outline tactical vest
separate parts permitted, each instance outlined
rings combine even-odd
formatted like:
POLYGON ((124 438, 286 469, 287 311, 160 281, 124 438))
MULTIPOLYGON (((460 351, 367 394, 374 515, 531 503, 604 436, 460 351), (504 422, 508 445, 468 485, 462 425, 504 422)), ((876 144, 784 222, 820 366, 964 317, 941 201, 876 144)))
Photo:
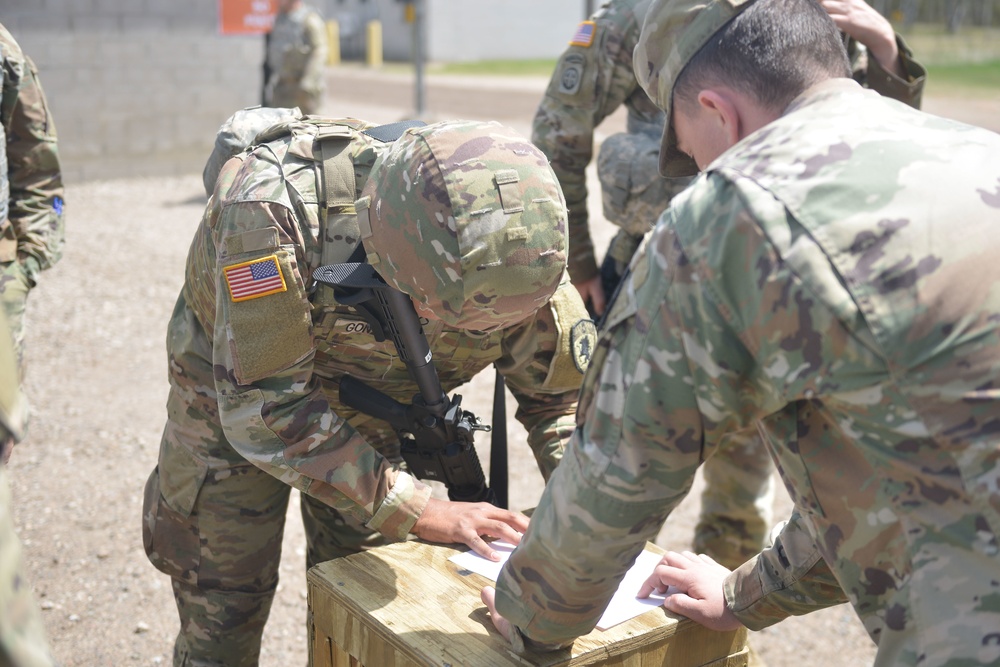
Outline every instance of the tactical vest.
MULTIPOLYGON (((355 119, 333 120, 304 117, 276 124, 260 133, 238 159, 243 160, 256 147, 285 138, 293 145, 286 150, 302 157, 306 139, 311 137, 310 152, 317 170, 315 179, 307 179, 298 185, 313 190, 299 193, 306 201, 316 201, 319 224, 319 256, 312 257, 310 263, 319 266, 349 261, 359 246, 359 230, 355 205, 360 179, 366 179, 371 164, 356 165, 353 156, 358 152, 350 150, 360 141, 378 153, 381 145, 391 142, 407 127, 413 126, 415 122, 399 123, 383 126, 371 126, 355 119)), ((188 257, 184 290, 185 298, 206 331, 213 332, 216 306, 216 268, 217 254, 214 237, 214 226, 222 208, 230 198, 234 174, 224 170, 202 224, 193 241, 188 257)), ((314 294, 313 303, 318 306, 331 306, 335 304, 333 290, 321 289, 314 294)), ((311 276, 304 269, 301 276, 308 282, 311 276)))

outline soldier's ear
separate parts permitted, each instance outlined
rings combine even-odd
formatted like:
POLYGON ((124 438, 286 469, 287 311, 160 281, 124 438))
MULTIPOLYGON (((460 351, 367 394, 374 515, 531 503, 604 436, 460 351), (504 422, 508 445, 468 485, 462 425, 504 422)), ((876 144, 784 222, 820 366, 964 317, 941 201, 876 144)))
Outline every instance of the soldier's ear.
POLYGON ((707 116, 708 126, 717 132, 716 139, 724 140, 725 148, 732 146, 742 138, 741 129, 743 122, 741 107, 732 91, 727 88, 712 88, 700 91, 697 97, 697 103, 702 114, 707 116))

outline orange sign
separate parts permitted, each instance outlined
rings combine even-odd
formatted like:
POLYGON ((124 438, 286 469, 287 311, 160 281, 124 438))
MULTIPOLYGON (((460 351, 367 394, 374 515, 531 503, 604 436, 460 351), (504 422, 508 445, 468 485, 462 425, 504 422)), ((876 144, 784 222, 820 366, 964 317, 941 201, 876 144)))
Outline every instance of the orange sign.
POLYGON ((219 0, 220 34, 261 34, 269 32, 272 26, 276 9, 272 0, 219 0))

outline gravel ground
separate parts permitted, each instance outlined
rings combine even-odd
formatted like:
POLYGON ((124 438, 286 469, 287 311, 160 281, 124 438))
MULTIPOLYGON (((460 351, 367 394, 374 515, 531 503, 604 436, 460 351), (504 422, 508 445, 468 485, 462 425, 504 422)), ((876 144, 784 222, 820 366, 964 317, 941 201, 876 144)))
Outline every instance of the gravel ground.
MULTIPOLYGON (((72 185, 67 189, 68 237, 64 260, 45 275, 29 301, 27 392, 33 406, 30 437, 14 450, 10 467, 16 525, 24 545, 31 578, 56 657, 66 666, 90 667, 169 664, 172 643, 178 624, 168 580, 149 564, 142 550, 140 522, 142 487, 156 460, 167 395, 164 342, 165 326, 182 281, 184 256, 205 202, 199 173, 175 178, 123 180, 72 185)), ((769 667, 870 665, 875 650, 849 608, 843 606, 791 620, 752 636, 752 644, 769 667)), ((261 666, 272 667, 307 663, 304 542, 294 494, 281 569, 282 580, 265 636, 261 666)), ((511 422, 511 505, 519 510, 536 505, 542 483, 524 443, 524 429, 511 422)), ((383 122, 400 118, 410 98, 403 85, 384 86, 397 90, 396 106, 338 100, 326 110, 383 122)), ((657 543, 670 548, 687 548, 698 506, 696 489, 662 531, 657 543)), ((997 106, 987 101, 960 106, 946 100, 928 100, 932 111, 986 124, 998 122, 997 106)), ((492 114, 527 133, 526 101, 541 92, 535 81, 506 119, 503 106, 479 93, 458 95, 465 102, 473 98, 492 114)), ((488 418, 493 375, 487 373, 462 391, 465 407, 488 418)), ((334 79, 331 96, 344 89, 354 73, 344 68, 343 79, 334 79)), ((789 513, 789 499, 781 492, 775 502, 777 517, 789 513)), ((611 232, 607 223, 597 222, 598 247, 603 247, 611 232)), ((601 210, 596 197, 590 210, 601 210)), ((465 108, 460 115, 478 117, 465 108)), ((488 462, 486 446, 479 453, 488 462)))

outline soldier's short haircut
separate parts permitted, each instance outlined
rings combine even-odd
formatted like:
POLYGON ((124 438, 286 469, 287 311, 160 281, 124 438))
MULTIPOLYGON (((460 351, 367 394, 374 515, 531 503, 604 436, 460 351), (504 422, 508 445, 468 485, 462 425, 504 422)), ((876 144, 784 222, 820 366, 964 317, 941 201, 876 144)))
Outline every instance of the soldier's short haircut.
POLYGON ((765 108, 780 110, 811 85, 827 78, 852 76, 844 44, 836 25, 817 0, 758 0, 711 37, 682 71, 673 90, 675 104, 693 102, 699 91, 711 85, 722 84, 747 95, 765 108))

